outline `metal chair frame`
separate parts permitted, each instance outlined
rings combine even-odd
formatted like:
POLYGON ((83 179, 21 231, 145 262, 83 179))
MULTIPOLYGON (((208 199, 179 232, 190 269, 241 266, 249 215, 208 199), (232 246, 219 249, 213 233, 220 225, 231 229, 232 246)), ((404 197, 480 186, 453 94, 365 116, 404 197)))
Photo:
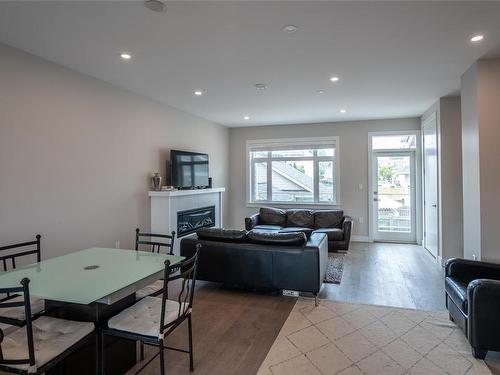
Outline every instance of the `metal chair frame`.
MULTIPOLYGON (((164 280, 164 286, 162 296, 162 300, 159 336, 155 337, 107 328, 102 330, 101 340, 104 340, 104 335, 113 336, 142 342, 148 345, 154 346, 159 348, 159 352, 146 362, 135 374, 138 374, 158 356, 160 357, 160 374, 165 375, 164 349, 177 351, 189 354, 190 371, 194 370, 193 342, 192 337, 192 324, 191 311, 193 302, 199 252, 202 244, 198 244, 195 255, 191 258, 175 265, 170 265, 169 260, 165 261, 164 280), (169 323, 165 324, 164 320, 165 316, 166 302, 168 298, 167 287, 168 283, 178 279, 182 279, 182 286, 177 298, 179 305, 179 309, 177 319, 169 323), (188 320, 188 332, 189 348, 188 350, 172 347, 165 345, 165 338, 177 328, 184 320, 188 320), (183 312, 181 309, 186 302, 189 306, 183 312)), ((102 354, 102 368, 104 374, 104 351, 102 354)))

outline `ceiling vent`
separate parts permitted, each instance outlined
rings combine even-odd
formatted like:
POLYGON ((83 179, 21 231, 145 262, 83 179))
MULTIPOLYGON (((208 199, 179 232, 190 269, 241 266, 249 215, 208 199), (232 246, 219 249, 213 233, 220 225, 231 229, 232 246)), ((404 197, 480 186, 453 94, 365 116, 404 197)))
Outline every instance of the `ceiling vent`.
POLYGON ((150 10, 156 12, 163 12, 166 10, 166 6, 162 1, 158 0, 146 0, 148 1, 144 1, 144 6, 150 10))

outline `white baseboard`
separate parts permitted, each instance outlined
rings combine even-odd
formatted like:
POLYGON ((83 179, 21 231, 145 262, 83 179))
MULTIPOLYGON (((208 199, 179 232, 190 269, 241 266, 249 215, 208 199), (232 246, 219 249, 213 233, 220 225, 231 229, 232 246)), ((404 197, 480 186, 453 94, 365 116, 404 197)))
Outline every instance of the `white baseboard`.
POLYGON ((371 242, 368 236, 352 235, 351 237, 351 241, 356 242, 371 242))

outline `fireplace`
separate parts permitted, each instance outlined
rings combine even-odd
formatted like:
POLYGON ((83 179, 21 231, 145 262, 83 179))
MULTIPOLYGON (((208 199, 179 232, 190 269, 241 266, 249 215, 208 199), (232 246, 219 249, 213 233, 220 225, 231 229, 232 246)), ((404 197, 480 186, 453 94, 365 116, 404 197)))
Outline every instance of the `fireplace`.
POLYGON ((179 238, 185 236, 194 232, 199 228, 204 227, 211 227, 215 226, 216 221, 215 216, 215 206, 209 206, 205 207, 181 211, 177 211, 177 237, 179 238))

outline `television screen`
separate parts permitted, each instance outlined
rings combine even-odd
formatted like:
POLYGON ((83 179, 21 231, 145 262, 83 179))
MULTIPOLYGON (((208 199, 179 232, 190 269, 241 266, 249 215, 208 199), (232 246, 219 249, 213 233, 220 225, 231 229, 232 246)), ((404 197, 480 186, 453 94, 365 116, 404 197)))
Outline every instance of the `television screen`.
POLYGON ((180 188, 184 188, 207 187, 209 184, 208 180, 209 176, 208 155, 199 153, 188 152, 175 150, 171 150, 171 181, 173 186, 180 188))

